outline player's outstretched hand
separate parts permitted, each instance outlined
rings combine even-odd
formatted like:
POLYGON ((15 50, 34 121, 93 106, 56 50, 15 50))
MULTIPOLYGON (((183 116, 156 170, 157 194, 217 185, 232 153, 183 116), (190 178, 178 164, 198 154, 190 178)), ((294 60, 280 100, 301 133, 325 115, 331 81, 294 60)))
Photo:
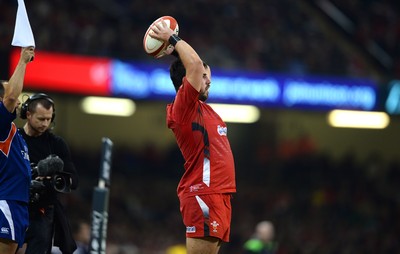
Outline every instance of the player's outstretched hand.
POLYGON ((21 48, 21 61, 25 62, 23 63, 28 63, 32 61, 33 61, 35 53, 34 52, 34 47, 32 46, 28 47, 25 47, 21 48))
POLYGON ((161 20, 161 22, 155 24, 151 27, 151 31, 149 34, 151 37, 165 42, 168 42, 168 40, 173 33, 174 35, 174 32, 167 24, 164 20, 161 20))

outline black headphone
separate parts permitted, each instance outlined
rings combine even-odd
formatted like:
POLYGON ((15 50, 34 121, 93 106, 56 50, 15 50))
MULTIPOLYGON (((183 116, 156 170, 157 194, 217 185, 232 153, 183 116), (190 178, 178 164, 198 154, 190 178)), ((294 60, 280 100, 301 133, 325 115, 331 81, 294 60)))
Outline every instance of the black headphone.
POLYGON ((55 118, 55 108, 53 99, 46 94, 42 93, 37 93, 32 95, 26 100, 26 101, 22 103, 21 107, 20 116, 21 119, 26 119, 27 117, 27 112, 29 108, 29 106, 31 102, 36 100, 43 99, 51 103, 51 104, 53 108, 53 112, 51 120, 51 122, 53 122, 55 118))

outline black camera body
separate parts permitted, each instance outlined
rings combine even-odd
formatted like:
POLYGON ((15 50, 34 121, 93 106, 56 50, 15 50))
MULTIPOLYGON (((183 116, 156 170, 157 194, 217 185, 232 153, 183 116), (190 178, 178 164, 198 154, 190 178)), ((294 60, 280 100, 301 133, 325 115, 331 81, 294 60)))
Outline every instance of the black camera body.
POLYGON ((48 196, 51 192, 66 193, 71 193, 71 174, 63 171, 64 162, 58 157, 54 155, 50 155, 50 156, 42 160, 36 165, 31 166, 32 174, 32 178, 30 188, 30 202, 35 203, 39 202, 44 197, 48 196))

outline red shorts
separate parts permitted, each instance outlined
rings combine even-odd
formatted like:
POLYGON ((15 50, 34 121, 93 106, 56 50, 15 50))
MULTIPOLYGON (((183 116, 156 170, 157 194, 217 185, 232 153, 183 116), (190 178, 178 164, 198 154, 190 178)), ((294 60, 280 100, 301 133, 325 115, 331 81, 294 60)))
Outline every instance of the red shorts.
POLYGON ((210 236, 218 238, 225 242, 229 242, 231 215, 231 194, 209 194, 207 195, 199 195, 187 197, 180 200, 180 209, 182 216, 184 225, 186 226, 186 238, 201 238, 210 236))

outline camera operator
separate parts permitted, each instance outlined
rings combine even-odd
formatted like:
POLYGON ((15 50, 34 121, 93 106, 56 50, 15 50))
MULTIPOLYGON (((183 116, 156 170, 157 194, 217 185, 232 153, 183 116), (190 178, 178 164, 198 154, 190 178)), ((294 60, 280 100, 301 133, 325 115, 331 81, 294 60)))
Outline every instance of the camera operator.
POLYGON ((54 235, 54 245, 59 247, 63 254, 71 254, 76 248, 75 240, 73 240, 68 221, 63 212, 63 208, 58 198, 60 192, 66 192, 70 191, 59 191, 51 184, 44 184, 50 181, 56 171, 62 171, 70 174, 66 178, 67 184, 70 189, 76 189, 78 184, 78 179, 77 172, 71 158, 69 149, 63 138, 52 133, 50 126, 53 124, 55 116, 55 107, 53 99, 47 95, 42 93, 37 93, 29 97, 21 106, 20 118, 26 119, 26 124, 19 130, 27 144, 31 163, 35 166, 32 171, 31 198, 29 207, 30 223, 25 239, 26 245, 26 249, 25 254, 50 254, 54 235), (55 160, 54 157, 49 159, 49 155, 55 156, 60 159, 55 160))

